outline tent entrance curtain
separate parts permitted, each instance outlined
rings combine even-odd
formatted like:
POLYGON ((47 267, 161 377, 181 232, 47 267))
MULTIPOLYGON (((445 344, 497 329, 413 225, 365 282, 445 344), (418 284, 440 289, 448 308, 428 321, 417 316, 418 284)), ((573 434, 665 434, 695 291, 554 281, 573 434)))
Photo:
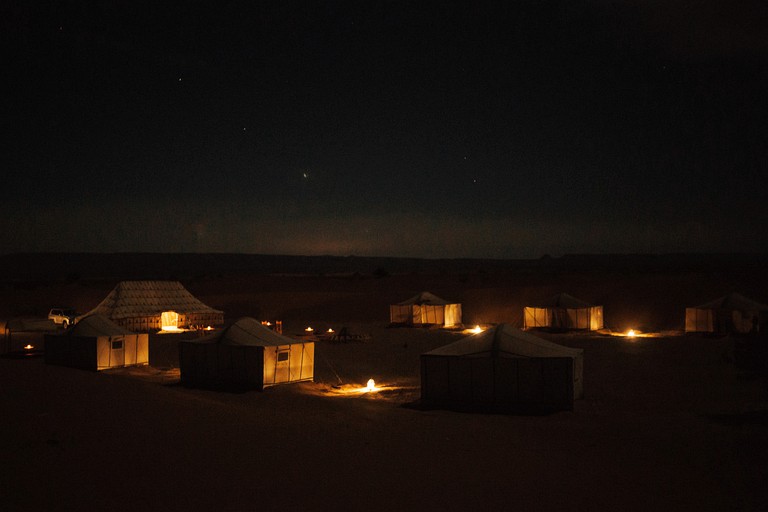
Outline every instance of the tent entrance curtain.
POLYGON ((161 329, 166 330, 173 330, 178 329, 179 323, 179 314, 173 311, 166 311, 161 313, 161 329))

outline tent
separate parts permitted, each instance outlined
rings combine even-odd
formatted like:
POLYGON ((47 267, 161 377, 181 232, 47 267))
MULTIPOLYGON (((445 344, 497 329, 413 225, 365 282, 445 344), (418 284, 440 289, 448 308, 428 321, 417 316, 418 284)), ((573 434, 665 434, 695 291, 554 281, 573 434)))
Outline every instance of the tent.
POLYGON ((583 398, 583 350, 560 346, 506 324, 501 324, 494 328, 459 340, 421 355, 421 397, 424 404, 460 409, 477 409, 503 412, 572 410, 574 399, 583 398))
POLYGON ((698 306, 685 308, 685 332, 720 333, 745 333, 763 331, 768 323, 768 306, 754 301, 737 293, 732 293, 698 306))
POLYGON ((461 324, 462 320, 461 304, 449 302, 428 292, 423 292, 407 300, 390 306, 390 322, 394 324, 417 325, 441 325, 445 327, 450 327, 461 324))
POLYGON ((541 303, 524 308, 524 329, 537 328, 572 329, 598 330, 603 328, 603 307, 590 304, 565 293, 560 293, 541 303))
POLYGON ((144 333, 140 334, 134 333, 118 325, 101 315, 89 315, 63 333, 45 335, 45 362, 50 364, 97 371, 112 368, 137 365, 146 365, 149 361, 149 351, 148 334, 144 333))
POLYGON ((223 325, 223 312, 209 307, 196 298, 177 281, 121 281, 103 301, 86 315, 98 314, 105 316, 119 325, 136 332, 146 332, 152 330, 172 330, 198 326, 210 326, 217 327, 223 325))
POLYGON ((243 317, 221 331, 197 340, 179 342, 179 359, 182 384, 194 387, 252 389, 261 389, 278 384, 313 380, 314 364, 314 341, 296 340, 277 333, 250 317, 243 317))

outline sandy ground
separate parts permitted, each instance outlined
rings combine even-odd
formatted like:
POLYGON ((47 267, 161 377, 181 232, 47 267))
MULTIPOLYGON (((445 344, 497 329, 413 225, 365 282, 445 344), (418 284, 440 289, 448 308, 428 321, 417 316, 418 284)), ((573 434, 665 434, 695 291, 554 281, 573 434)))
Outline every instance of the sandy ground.
MULTIPOLYGON (((419 354, 459 338, 462 334, 440 330, 386 328, 388 305, 425 289, 463 302, 466 323, 517 321, 524 301, 562 291, 604 305, 608 326, 669 330, 681 329, 683 308, 737 289, 762 301, 766 274, 709 272, 535 274, 527 270, 496 276, 485 273, 454 275, 402 275, 383 278, 308 276, 225 276, 182 281, 205 303, 225 310, 228 320, 243 315, 284 320, 286 334, 299 334, 308 324, 318 329, 347 327, 351 332, 369 335, 368 343, 317 343, 315 381, 238 394, 180 387, 175 337, 152 337, 149 366, 96 373, 46 365, 41 357, 0 359, 0 504, 7 511, 68 510, 319 510, 466 510, 479 508, 533 510, 669 510, 768 511, 768 390, 765 379, 736 366, 735 339, 682 336, 629 339, 619 337, 541 334, 554 342, 585 349, 585 398, 576 402, 574 411, 542 416, 475 414, 419 409, 419 354), (376 393, 357 392, 370 377, 386 389, 376 393)), ((83 279, 70 282, 16 282, 0 286, 0 318, 41 315, 52 305, 71 305, 84 312, 96 305, 117 281, 83 279)))
POLYGON ((94 373, 44 365, 42 358, 0 359, 0 408, 2 412, 2 491, 4 510, 275 510, 289 508, 304 510, 465 510, 478 507, 533 510, 768 510, 768 399, 764 382, 738 370, 733 363, 733 340, 689 337, 628 339, 547 334, 561 344, 585 348, 585 399, 577 401, 574 411, 542 416, 472 414, 414 408, 418 395, 418 353, 460 337, 456 333, 418 329, 387 329, 381 324, 360 325, 372 335, 370 343, 318 343, 316 381, 239 394, 187 389, 178 385, 178 370, 167 364, 94 373), (369 376, 388 388, 380 393, 339 392, 364 386, 369 376))

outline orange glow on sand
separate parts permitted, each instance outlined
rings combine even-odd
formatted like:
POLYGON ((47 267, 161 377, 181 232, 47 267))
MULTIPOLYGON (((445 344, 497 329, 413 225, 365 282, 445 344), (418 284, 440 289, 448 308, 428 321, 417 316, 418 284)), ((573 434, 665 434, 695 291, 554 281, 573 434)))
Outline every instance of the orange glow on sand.
POLYGON ((465 329, 461 332, 464 334, 477 334, 483 332, 485 329, 478 324, 473 328, 469 329, 465 329))

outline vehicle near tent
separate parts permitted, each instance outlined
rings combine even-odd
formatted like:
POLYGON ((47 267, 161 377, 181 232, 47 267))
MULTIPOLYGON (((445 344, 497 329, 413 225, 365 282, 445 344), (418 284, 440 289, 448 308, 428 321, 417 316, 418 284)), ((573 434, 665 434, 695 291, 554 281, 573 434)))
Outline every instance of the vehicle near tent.
POLYGON ((137 332, 160 331, 171 331, 202 326, 221 327, 224 322, 224 315, 222 311, 211 308, 195 297, 177 281, 122 281, 115 286, 105 299, 86 315, 99 314, 128 329, 137 332))
POLYGON ((421 354, 421 399, 424 405, 454 409, 517 413, 522 412, 549 412, 573 409, 574 401, 583 397, 583 350, 561 346, 506 324, 501 324, 493 328, 421 354))
POLYGON ((181 383, 186 386, 219 389, 251 389, 262 390, 273 385, 314 380, 314 342, 294 339, 277 333, 257 320, 244 316, 231 325, 213 334, 199 339, 179 342, 179 358, 181 383))
POLYGON ((91 315, 82 318, 72 327, 60 334, 45 334, 44 350, 45 362, 49 364, 96 371, 122 367, 149 364, 149 350, 148 333, 135 333, 118 325, 101 315, 91 315))
POLYGON ((78 316, 76 311, 72 308, 62 307, 55 307, 51 308, 48 314, 48 319, 53 321, 55 324, 59 324, 66 327, 73 323, 76 317, 78 316))
POLYGON ((462 309, 460 303, 452 303, 429 292, 424 291, 404 301, 397 304, 390 305, 390 323, 396 325, 420 326, 439 325, 447 328, 462 324, 462 309))
POLYGON ((720 334, 735 333, 741 334, 762 332, 768 327, 768 305, 757 302, 738 293, 732 293, 698 306, 685 308, 685 332, 708 333, 720 334))
POLYGON ((569 329, 598 330, 603 328, 603 307, 590 304, 565 293, 561 293, 534 305, 523 307, 524 329, 540 328, 557 329, 569 329))

